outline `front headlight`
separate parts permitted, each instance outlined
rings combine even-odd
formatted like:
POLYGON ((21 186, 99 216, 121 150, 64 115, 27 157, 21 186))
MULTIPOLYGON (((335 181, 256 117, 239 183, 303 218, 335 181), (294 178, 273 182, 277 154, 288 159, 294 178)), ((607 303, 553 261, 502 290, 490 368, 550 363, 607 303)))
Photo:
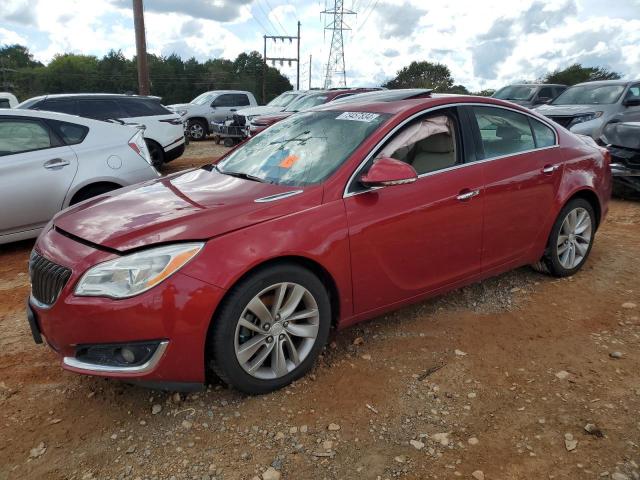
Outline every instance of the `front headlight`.
POLYGON ((75 294, 79 296, 101 296, 115 298, 128 298, 139 294, 160 283, 181 268, 194 257, 203 247, 204 243, 185 243, 158 247, 124 256, 120 258, 102 263, 93 267, 86 272, 76 286, 75 294))
POLYGON ((603 115, 603 111, 599 111, 597 112, 589 113, 577 116, 572 120, 571 125, 572 126, 599 118, 603 115))

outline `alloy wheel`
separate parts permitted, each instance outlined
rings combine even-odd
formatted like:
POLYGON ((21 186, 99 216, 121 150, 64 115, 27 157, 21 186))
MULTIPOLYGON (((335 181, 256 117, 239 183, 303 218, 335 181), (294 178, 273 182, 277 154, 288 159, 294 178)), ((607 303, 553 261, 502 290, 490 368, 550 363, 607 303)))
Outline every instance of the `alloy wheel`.
POLYGON ((264 379, 273 379, 283 377, 297 368, 309 354, 315 344, 319 331, 320 317, 317 302, 311 293, 300 284, 283 282, 268 287, 256 295, 246 306, 237 322, 234 339, 235 354, 239 363, 244 370, 255 378, 264 379))
POLYGON ((196 122, 192 123, 191 122, 188 129, 189 133, 189 136, 194 139, 198 140, 203 138, 204 136, 204 130, 201 124, 196 122))
POLYGON ((564 269, 571 270, 579 266, 589 251, 589 247, 592 240, 592 221, 588 211, 581 206, 570 211, 564 219, 557 237, 557 250, 558 260, 564 269))

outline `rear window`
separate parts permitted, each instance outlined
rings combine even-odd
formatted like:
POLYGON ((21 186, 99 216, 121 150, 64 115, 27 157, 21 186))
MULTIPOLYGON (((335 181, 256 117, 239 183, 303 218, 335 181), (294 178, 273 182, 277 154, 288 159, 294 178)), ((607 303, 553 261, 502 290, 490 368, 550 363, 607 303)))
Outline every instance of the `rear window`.
POLYGON ((122 118, 127 116, 115 100, 103 99, 82 99, 78 101, 79 112, 80 116, 99 120, 116 119, 122 118))
POLYGON ((57 100, 46 100, 37 105, 37 109, 47 111, 62 113, 73 114, 77 114, 76 103, 76 99, 70 99, 66 100, 61 99, 57 100))
POLYGON ((85 138, 89 132, 89 128, 85 126, 72 123, 53 120, 47 120, 48 123, 67 145, 75 145, 81 143, 85 138))
POLYGON ((123 98, 118 100, 118 101, 128 117, 141 117, 172 114, 172 112, 167 109, 157 100, 137 98, 123 98))
POLYGON ((10 108, 9 100, 7 99, 0 99, 0 108, 10 108))

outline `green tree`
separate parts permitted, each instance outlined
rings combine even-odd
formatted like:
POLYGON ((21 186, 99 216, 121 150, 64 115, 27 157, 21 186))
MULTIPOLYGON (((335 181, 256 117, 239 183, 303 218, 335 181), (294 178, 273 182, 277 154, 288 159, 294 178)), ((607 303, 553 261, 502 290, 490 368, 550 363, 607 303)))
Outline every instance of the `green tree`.
POLYGON ((580 64, 576 63, 564 69, 559 69, 549 73, 542 77, 541 80, 544 83, 555 83, 564 84, 569 86, 584 82, 600 80, 613 80, 621 78, 620 74, 602 67, 584 67, 580 64))
POLYGON ((495 89, 485 89, 475 92, 473 92, 473 95, 480 96, 489 97, 493 95, 496 91, 495 89))
POLYGON ((34 60, 33 55, 29 52, 28 48, 17 44, 12 45, 4 45, 0 47, 0 67, 5 68, 14 69, 43 66, 40 62, 34 60))
POLYGON ((471 93, 470 92, 465 86, 460 84, 456 84, 449 88, 449 89, 441 91, 443 93, 459 94, 464 95, 468 95, 471 93))
POLYGON ((454 85, 454 81, 451 75, 449 68, 444 64, 425 61, 418 62, 414 61, 410 65, 403 68, 397 72, 396 77, 386 82, 383 86, 391 89, 398 88, 430 88, 440 92, 448 92, 454 85))
MULTIPOLYGON (((0 68, 5 67, 1 72, 0 80, 5 88, 12 89, 21 100, 48 93, 73 93, 92 92, 119 93, 138 92, 136 58, 128 59, 119 51, 111 51, 99 59, 94 56, 69 54, 59 54, 46 66, 34 60, 27 48, 19 45, 0 47, 0 68)), ((200 62, 194 58, 184 60, 175 54, 166 56, 148 55, 148 61, 150 74, 151 94, 162 97, 164 104, 187 102, 206 90, 225 89, 238 89, 251 91, 258 99, 262 99, 263 59, 259 52, 241 53, 234 61, 218 58, 200 62)), ((293 87, 288 79, 275 68, 268 66, 266 70, 266 92, 268 100, 293 87)))

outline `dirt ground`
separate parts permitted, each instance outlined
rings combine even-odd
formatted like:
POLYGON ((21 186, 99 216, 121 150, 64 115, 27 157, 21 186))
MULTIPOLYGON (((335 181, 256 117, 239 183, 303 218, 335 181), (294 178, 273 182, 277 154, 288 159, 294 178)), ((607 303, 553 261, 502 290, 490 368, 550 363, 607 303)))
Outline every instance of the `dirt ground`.
MULTIPOLYGON (((148 390, 108 380, 78 376, 62 371, 49 348, 33 344, 25 318, 24 304, 29 290, 26 264, 32 241, 0 247, 0 479, 290 479, 616 479, 640 479, 640 288, 638 282, 640 254, 640 203, 614 201, 607 221, 600 229, 587 266, 572 279, 556 280, 525 268, 362 324, 336 334, 312 374, 284 390, 259 397, 246 397, 221 385, 211 385, 205 392, 183 395, 148 390)), ((171 168, 194 166, 216 152, 206 142, 192 146, 171 168)))

